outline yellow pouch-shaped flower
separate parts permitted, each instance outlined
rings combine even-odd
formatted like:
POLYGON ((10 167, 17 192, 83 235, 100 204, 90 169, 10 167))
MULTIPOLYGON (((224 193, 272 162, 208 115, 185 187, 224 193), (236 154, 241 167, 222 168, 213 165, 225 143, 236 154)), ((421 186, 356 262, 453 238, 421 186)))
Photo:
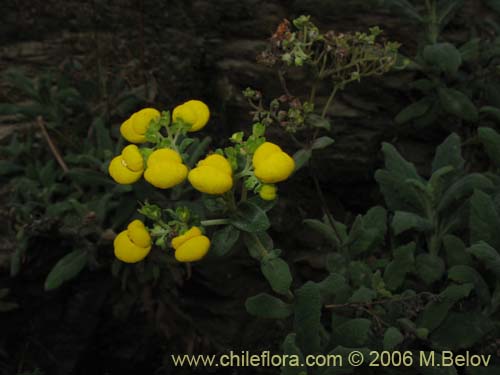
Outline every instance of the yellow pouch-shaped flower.
POLYGON ((120 260, 126 263, 136 263, 144 259, 149 253, 151 249, 151 238, 144 224, 139 220, 134 220, 128 225, 127 230, 123 231, 117 235, 114 241, 114 255, 120 260))
POLYGON ((145 134, 152 120, 157 120, 160 116, 160 112, 153 108, 145 108, 133 114, 130 118, 123 122, 120 128, 120 132, 125 139, 132 143, 145 143, 146 139, 145 134))
POLYGON ((143 158, 137 146, 135 145, 127 145, 122 151, 121 155, 117 156, 111 160, 108 170, 110 175, 117 183, 125 185, 133 183, 140 179, 144 168, 144 163, 143 158))
POLYGON ((193 187, 197 190, 206 194, 219 195, 228 191, 233 187, 232 170, 229 161, 222 156, 217 154, 213 154, 198 162, 198 163, 196 168, 192 169, 189 173, 188 178, 193 187))
POLYGON ((210 116, 210 112, 208 106, 201 101, 197 100, 190 100, 174 108, 172 115, 173 121, 181 120, 191 125, 191 128, 187 131, 192 132, 197 131, 201 129, 206 125, 208 121, 210 116))
POLYGON ((259 180, 267 184, 277 183, 286 180, 291 175, 295 168, 295 162, 289 155, 282 151, 280 147, 270 142, 265 142, 255 152, 252 160, 254 168, 254 174, 259 180))
POLYGON ((193 227, 182 235, 175 237, 171 243, 175 251, 175 257, 178 262, 193 262, 202 259, 208 251, 210 246, 210 240, 205 236, 201 234, 201 230, 197 227, 193 227))
POLYGON ((181 156, 175 151, 171 149, 166 148, 154 151, 149 157, 147 163, 147 168, 144 174, 144 179, 157 188, 166 189, 171 188, 181 183, 186 179, 188 172, 186 165, 182 164, 181 156))
POLYGON ((261 187, 261 188, 259 192, 259 196, 264 200, 270 201, 275 199, 277 194, 277 188, 275 185, 265 184, 261 187))

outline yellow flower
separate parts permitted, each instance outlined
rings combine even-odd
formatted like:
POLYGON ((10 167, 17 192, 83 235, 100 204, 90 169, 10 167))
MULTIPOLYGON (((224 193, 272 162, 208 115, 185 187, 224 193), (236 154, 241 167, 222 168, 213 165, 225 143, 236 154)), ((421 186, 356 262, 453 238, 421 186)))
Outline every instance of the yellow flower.
POLYGON ((282 151, 280 147, 270 142, 265 142, 255 151, 252 162, 253 162, 255 176, 261 181, 268 184, 280 182, 287 179, 295 169, 295 162, 289 155, 282 151))
POLYGON ((277 194, 277 187, 274 185, 268 184, 264 184, 261 188, 259 192, 261 199, 269 201, 275 199, 277 194))
POLYGON ((199 260, 205 256, 209 249, 210 245, 210 241, 207 236, 202 235, 201 230, 195 226, 183 234, 172 239, 171 244, 175 251, 175 257, 178 262, 191 262, 199 260))
POLYGON ((175 151, 171 149, 165 148, 154 151, 149 157, 147 163, 147 168, 144 174, 144 179, 157 188, 166 189, 171 188, 181 183, 186 179, 188 172, 187 166, 183 164, 181 156, 175 151))
POLYGON ((233 185, 232 172, 231 166, 228 160, 219 154, 211 154, 203 160, 199 161, 196 168, 192 169, 189 173, 188 178, 193 187, 197 190, 204 193, 215 195, 223 194, 231 189, 233 185))
POLYGON ((173 121, 177 121, 179 119, 191 125, 191 128, 187 131, 192 132, 197 131, 201 129, 206 125, 208 121, 210 116, 210 112, 208 106, 201 101, 197 100, 190 100, 174 108, 172 115, 173 121))
POLYGON ((135 113, 124 122, 122 124, 120 128, 120 132, 125 139, 132 143, 145 143, 146 139, 145 134, 152 120, 157 120, 160 116, 160 112, 153 108, 145 108, 135 113))
POLYGON ((140 220, 134 220, 128 225, 127 229, 117 235, 114 241, 114 255, 120 260, 126 263, 136 263, 144 259, 149 253, 151 249, 151 238, 147 229, 140 220))
POLYGON ((143 172, 144 166, 143 158, 137 146, 135 145, 128 145, 123 149, 121 154, 112 159, 108 168, 109 174, 117 183, 125 185, 134 183, 139 180, 143 172))

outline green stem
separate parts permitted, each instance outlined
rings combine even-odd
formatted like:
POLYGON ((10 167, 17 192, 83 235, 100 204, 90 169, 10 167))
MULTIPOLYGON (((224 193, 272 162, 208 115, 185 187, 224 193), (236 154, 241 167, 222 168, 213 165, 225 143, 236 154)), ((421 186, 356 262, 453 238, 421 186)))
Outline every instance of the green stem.
POLYGON ((268 252, 258 237, 255 233, 249 233, 250 235, 257 245, 261 258, 263 258, 268 255, 268 252))
POLYGON ((225 218, 226 219, 219 219, 203 220, 199 223, 203 226, 212 226, 221 225, 225 225, 230 223, 229 219, 225 218))
POLYGON ((323 118, 325 118, 328 110, 337 92, 338 88, 337 84, 332 91, 323 109, 321 116, 323 118))

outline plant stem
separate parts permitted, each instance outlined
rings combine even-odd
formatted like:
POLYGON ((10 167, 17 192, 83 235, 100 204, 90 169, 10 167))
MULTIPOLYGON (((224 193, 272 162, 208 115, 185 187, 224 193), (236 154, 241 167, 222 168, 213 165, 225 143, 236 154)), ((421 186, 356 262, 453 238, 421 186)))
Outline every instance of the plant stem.
POLYGON ((330 95, 323 109, 321 116, 323 118, 325 118, 328 110, 337 92, 338 88, 338 87, 336 84, 330 95))
POLYGON ((259 250, 259 252, 261 256, 261 258, 263 258, 268 255, 268 252, 258 237, 255 233, 249 233, 252 238, 256 243, 259 250))
POLYGON ((203 220, 200 222, 202 226, 210 226, 221 225, 225 225, 230 223, 229 219, 225 218, 226 219, 219 219, 203 220))

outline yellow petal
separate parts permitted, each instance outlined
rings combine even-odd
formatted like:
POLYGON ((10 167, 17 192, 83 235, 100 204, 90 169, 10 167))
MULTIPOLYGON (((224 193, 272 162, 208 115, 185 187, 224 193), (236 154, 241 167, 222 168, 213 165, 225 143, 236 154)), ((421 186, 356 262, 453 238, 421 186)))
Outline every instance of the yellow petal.
POLYGON ((175 257, 177 261, 182 262, 190 262, 197 261, 203 258, 207 253, 209 249, 210 245, 210 241, 207 237, 202 235, 190 239, 181 245, 175 252, 175 257))
POLYGON ((210 116, 210 112, 208 106, 201 101, 197 100, 190 100, 177 107, 173 109, 172 117, 174 121, 181 119, 185 122, 191 124, 191 128, 187 131, 192 132, 197 131, 201 129, 206 125, 208 121, 210 116))
POLYGON ((139 180, 142 174, 142 171, 135 172, 127 168, 126 164, 121 155, 112 159, 109 165, 108 170, 110 175, 116 182, 120 184, 125 185, 131 184, 139 180))
POLYGON ((195 111, 194 111, 192 107, 188 106, 185 103, 176 107, 175 107, 172 113, 172 117, 173 121, 176 121, 181 120, 186 123, 191 124, 191 125, 195 123, 197 119, 197 115, 195 111))
POLYGON ((231 166, 229 162, 226 158, 221 155, 217 154, 213 154, 208 156, 204 159, 198 162, 197 166, 211 166, 229 175, 232 175, 232 170, 231 166))
POLYGON ((135 172, 142 172, 144 168, 144 161, 142 156, 137 146, 135 145, 127 145, 122 151, 122 156, 127 168, 135 172))
POLYGON ((212 166, 206 165, 195 168, 189 172, 188 178, 193 187, 197 190, 204 193, 215 195, 223 194, 231 189, 233 185, 232 177, 228 174, 219 170, 212 166))
POLYGON ((170 161, 178 163, 182 163, 182 161, 181 157, 178 152, 172 149, 166 148, 162 148, 164 149, 159 149, 154 151, 149 157, 147 161, 148 168, 159 162, 166 161, 170 161))
POLYGON ((133 129, 131 117, 124 122, 122 124, 120 128, 120 132, 123 137, 128 141, 132 143, 145 143, 146 139, 144 135, 138 133, 133 129))
POLYGON ((184 104, 188 106, 196 113, 196 121, 188 131, 191 132, 197 131, 201 129, 206 125, 208 121, 210 116, 210 112, 208 106, 204 102, 197 100, 190 100, 184 104))
POLYGON ((151 121, 160 119, 160 112, 153 108, 145 108, 135 113, 131 117, 132 127, 134 131, 138 134, 143 135, 145 134, 150 125, 151 121))
POLYGON ((117 235, 114 241, 114 253, 117 258, 122 261, 128 263, 136 263, 142 260, 150 253, 151 247, 142 247, 138 246, 131 241, 128 235, 128 231, 126 230, 117 235))
POLYGON ((274 144, 270 142, 266 142, 264 143, 258 147, 253 156, 252 162, 255 168, 256 168, 262 163, 266 161, 269 157, 271 155, 275 153, 282 152, 281 148, 275 144, 274 144))
POLYGON ((128 226, 128 235, 130 240, 136 245, 144 248, 151 246, 151 239, 150 235, 145 226, 143 222, 139 220, 133 220, 128 226))
POLYGON ((194 226, 191 228, 183 234, 178 236, 174 237, 171 242, 172 247, 177 250, 178 248, 188 240, 195 237, 203 235, 201 231, 198 227, 194 226))
POLYGON ((261 199, 266 200, 268 201, 273 200, 276 198, 277 187, 274 185, 266 184, 261 187, 261 188, 259 192, 261 199))
POLYGON ((259 162, 255 168, 254 173, 256 177, 260 180, 265 183, 275 183, 283 181, 287 179, 295 169, 295 163, 293 159, 287 154, 283 152, 278 152, 270 155, 265 161, 259 162))
POLYGON ((166 189, 170 188, 177 185, 181 183, 185 180, 188 173, 187 167, 183 164, 168 160, 166 161, 161 161, 153 163, 153 165, 147 168, 144 174, 144 179, 157 188, 166 189))

